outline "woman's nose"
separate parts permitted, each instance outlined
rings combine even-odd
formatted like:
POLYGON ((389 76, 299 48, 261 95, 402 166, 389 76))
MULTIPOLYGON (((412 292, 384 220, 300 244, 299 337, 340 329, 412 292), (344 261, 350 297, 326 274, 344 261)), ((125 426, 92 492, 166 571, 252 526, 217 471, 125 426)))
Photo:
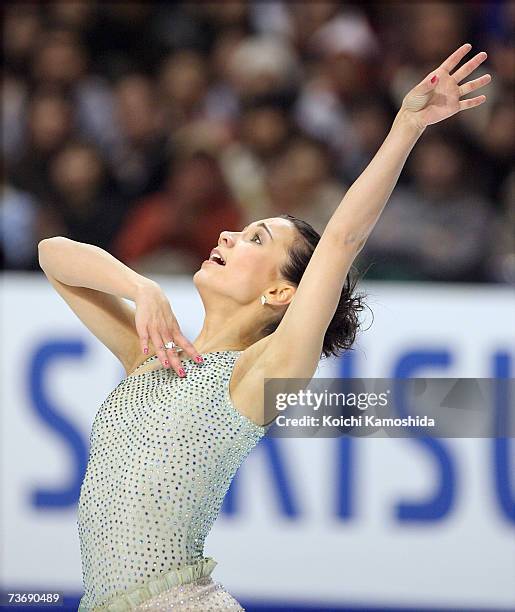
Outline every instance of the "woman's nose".
POLYGON ((219 240, 219 244, 223 243, 227 244, 231 244, 234 242, 234 238, 233 234, 235 233, 228 231, 222 231, 220 234, 219 240))

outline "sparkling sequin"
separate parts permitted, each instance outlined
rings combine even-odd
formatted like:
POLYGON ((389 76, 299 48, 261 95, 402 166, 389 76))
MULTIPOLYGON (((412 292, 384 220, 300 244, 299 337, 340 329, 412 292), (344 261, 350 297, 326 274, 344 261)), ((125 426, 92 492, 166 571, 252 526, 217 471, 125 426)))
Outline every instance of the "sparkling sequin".
POLYGON ((127 376, 108 396, 95 415, 90 438, 90 456, 81 489, 78 510, 78 523, 84 591, 78 610, 165 610, 242 610, 239 604, 209 576, 217 561, 204 556, 204 542, 219 512, 224 497, 238 467, 266 432, 266 428, 258 425, 240 413, 233 405, 229 396, 229 382, 239 351, 219 351, 203 354, 205 365, 197 365, 189 358, 182 362, 187 377, 181 378, 173 370, 160 367, 156 355, 147 359, 140 367, 156 359, 156 368, 127 376), (140 607, 155 601, 156 608, 140 607))
POLYGON ((180 612, 199 612, 240 611, 244 610, 234 598, 218 583, 214 582, 212 578, 209 576, 200 579, 194 583, 187 584, 181 587, 177 587, 166 591, 147 601, 135 608, 136 612, 166 612, 170 610, 180 610, 180 612))

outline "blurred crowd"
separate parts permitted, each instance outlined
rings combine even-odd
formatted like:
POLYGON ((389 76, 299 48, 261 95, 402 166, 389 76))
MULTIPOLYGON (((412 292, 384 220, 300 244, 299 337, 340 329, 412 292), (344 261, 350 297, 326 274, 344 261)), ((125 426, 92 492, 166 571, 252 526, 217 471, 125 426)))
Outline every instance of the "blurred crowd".
POLYGON ((234 1, 161 4, 146 2, 117 3, 67 0, 58 2, 4 4, 2 95, 2 188, 0 204, 0 257, 4 269, 37 270, 37 242, 55 234, 100 246, 138 271, 149 273, 193 273, 210 253, 223 229, 240 230, 249 222, 287 212, 309 221, 320 233, 352 182, 359 176, 383 142, 405 94, 461 44, 471 42, 471 56, 484 49, 489 57, 469 79, 492 73, 485 103, 428 128, 416 145, 383 214, 356 263, 368 278, 380 279, 515 283, 515 213, 513 153, 515 138, 515 2, 459 2, 234 1))

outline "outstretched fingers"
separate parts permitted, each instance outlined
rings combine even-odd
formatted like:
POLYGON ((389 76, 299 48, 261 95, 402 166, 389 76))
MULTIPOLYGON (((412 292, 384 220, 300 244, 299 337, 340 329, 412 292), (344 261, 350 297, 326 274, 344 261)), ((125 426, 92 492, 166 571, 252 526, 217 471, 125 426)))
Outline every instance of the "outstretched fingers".
POLYGON ((455 51, 442 63, 440 67, 448 72, 448 73, 455 68, 472 47, 468 42, 460 47, 455 51))
POLYGON ((465 95, 489 83, 492 77, 489 73, 478 78, 463 84, 459 88, 459 95, 460 97, 465 95))
POLYGON ((470 99, 462 100, 459 101, 459 109, 460 111, 474 107, 475 107, 481 104, 486 101, 486 96, 482 95, 470 99))
POLYGON ((488 56, 486 52, 482 51, 476 55, 467 62, 457 70, 451 75, 455 80, 459 84, 462 80, 468 76, 481 64, 486 60, 488 56))
MULTIPOLYGON (((457 70, 451 75, 457 84, 468 76, 482 63, 487 59, 487 53, 483 51, 477 54, 457 70)), ((450 73, 459 63, 472 47, 468 42, 460 47, 455 51, 442 63, 440 67, 450 73)), ((458 88, 460 97, 478 89, 483 86, 488 84, 492 78, 490 74, 485 75, 463 84, 458 88)), ((486 96, 482 95, 468 99, 459 101, 459 109, 460 111, 475 107, 485 102, 486 96)))

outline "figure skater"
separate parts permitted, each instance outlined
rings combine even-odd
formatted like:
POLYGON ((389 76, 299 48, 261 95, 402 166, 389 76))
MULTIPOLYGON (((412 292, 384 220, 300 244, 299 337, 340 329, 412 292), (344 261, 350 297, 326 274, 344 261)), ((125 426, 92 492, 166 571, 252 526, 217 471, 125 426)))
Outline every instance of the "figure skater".
POLYGON ((336 354, 352 345, 359 324, 358 313, 364 303, 354 292, 351 265, 374 227, 396 183, 408 155, 428 125, 484 103, 485 95, 461 100, 463 96, 491 82, 490 74, 463 82, 488 56, 482 51, 456 70, 472 45, 463 44, 406 95, 383 144, 336 209, 321 237, 308 224, 288 215, 257 221, 239 231, 222 231, 217 247, 192 278, 205 308, 203 327, 193 344, 182 334, 169 302, 157 283, 140 275, 98 247, 56 236, 39 242, 39 262, 49 281, 81 320, 120 360, 128 374, 102 403, 93 421, 89 461, 80 493, 78 519, 84 588, 79 610, 243 610, 239 603, 210 575, 217 561, 204 555, 204 541, 219 512, 225 494, 238 467, 267 431, 263 403, 263 378, 312 378, 321 357, 336 354), (134 302, 134 309, 122 297, 134 302))

